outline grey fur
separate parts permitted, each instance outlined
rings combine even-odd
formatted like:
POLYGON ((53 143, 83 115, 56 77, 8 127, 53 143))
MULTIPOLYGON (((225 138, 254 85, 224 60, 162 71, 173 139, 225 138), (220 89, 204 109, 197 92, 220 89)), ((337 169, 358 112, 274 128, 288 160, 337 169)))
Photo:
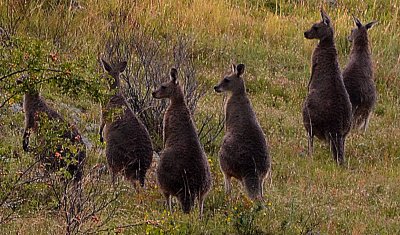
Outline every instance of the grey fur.
MULTIPOLYGON (((68 139, 74 144, 78 146, 78 153, 71 157, 77 160, 77 163, 72 163, 67 166, 67 169, 75 181, 80 181, 82 176, 82 171, 84 160, 86 155, 85 148, 86 147, 83 142, 81 136, 75 126, 71 125, 64 120, 62 116, 50 107, 40 95, 38 91, 27 91, 24 95, 24 100, 23 107, 25 114, 25 123, 23 139, 23 147, 24 151, 29 151, 29 139, 31 132, 37 133, 39 123, 41 122, 40 118, 41 114, 45 114, 49 120, 57 121, 61 124, 66 124, 68 129, 61 137, 68 139)), ((56 170, 66 166, 66 162, 62 160, 58 160, 54 153, 49 153, 46 149, 45 152, 41 153, 39 157, 41 161, 53 170, 56 170)), ((57 146, 57 152, 62 152, 62 158, 71 153, 69 153, 68 149, 64 149, 60 146, 57 146)))
POLYGON ((104 138, 106 142, 106 155, 109 167, 111 171, 113 182, 114 182, 116 174, 121 173, 134 185, 137 179, 141 186, 144 186, 146 173, 151 164, 153 156, 153 150, 151 140, 148 131, 142 122, 138 119, 122 94, 120 90, 120 73, 123 72, 126 66, 126 62, 122 62, 115 65, 109 65, 106 61, 102 60, 104 68, 111 78, 110 85, 110 90, 114 93, 102 111, 102 119, 99 132, 101 143, 103 140, 103 128, 104 130, 104 138))
POLYGON ((355 18, 354 19, 357 28, 352 29, 349 39, 352 43, 352 47, 349 61, 343 72, 344 83, 350 98, 353 108, 352 112, 353 118, 353 128, 358 128, 366 131, 370 116, 376 103, 377 97, 374 80, 373 67, 371 56, 371 52, 368 39, 368 29, 372 27, 376 22, 376 20, 365 25, 362 24, 359 19, 355 18))
POLYGON ((312 67, 311 76, 308 87, 308 94, 305 100, 303 108, 303 122, 308 134, 308 145, 309 155, 312 155, 313 143, 313 137, 316 136, 320 139, 329 143, 335 160, 339 164, 343 164, 345 155, 344 151, 345 147, 345 139, 351 127, 351 105, 349 97, 344 85, 340 69, 338 64, 337 53, 334 40, 334 32, 329 18, 321 8, 321 13, 322 21, 313 25, 311 29, 305 32, 304 35, 307 39, 318 39, 320 40, 313 53, 312 60, 312 67))
POLYGON ((198 197, 200 214, 202 216, 204 200, 210 189, 212 184, 212 180, 209 166, 206 155, 200 143, 195 126, 185 100, 182 88, 177 80, 177 69, 171 68, 171 80, 162 84, 152 95, 155 99, 170 98, 170 103, 165 113, 163 122, 164 148, 160 155, 160 162, 157 169, 157 179, 161 190, 170 206, 171 196, 176 196, 182 207, 183 212, 189 213, 194 204, 195 199, 198 197))
POLYGON ((242 63, 238 65, 232 65, 232 73, 225 77, 214 89, 218 92, 229 92, 229 97, 226 102, 225 109, 226 130, 222 145, 219 152, 220 166, 224 176, 226 193, 229 193, 231 189, 231 176, 241 181, 249 197, 253 200, 258 200, 262 198, 263 194, 263 182, 271 167, 269 152, 263 131, 257 119, 245 90, 245 85, 242 76, 245 67, 242 63))

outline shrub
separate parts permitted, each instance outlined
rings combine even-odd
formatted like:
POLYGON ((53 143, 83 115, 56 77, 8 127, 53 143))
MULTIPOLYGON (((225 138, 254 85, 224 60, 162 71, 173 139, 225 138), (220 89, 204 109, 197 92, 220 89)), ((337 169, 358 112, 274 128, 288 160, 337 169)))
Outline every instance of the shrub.
MULTIPOLYGON (((170 68, 174 67, 178 69, 180 77, 178 79, 183 86, 186 100, 191 113, 194 114, 196 110, 198 102, 206 94, 205 85, 198 78, 195 64, 192 56, 191 45, 194 43, 190 37, 183 35, 179 35, 175 38, 162 37, 158 36, 152 31, 147 30, 143 27, 136 25, 133 27, 122 27, 127 24, 128 19, 124 13, 112 14, 112 18, 108 36, 105 45, 103 55, 107 60, 115 62, 125 60, 129 62, 125 72, 121 77, 127 82, 123 90, 128 102, 148 129, 153 141, 154 147, 156 151, 160 150, 162 146, 162 127, 163 113, 167 106, 166 101, 156 101, 151 95, 153 89, 159 84, 168 80, 170 68)), ((215 122, 215 115, 206 114, 195 120, 198 126, 200 139, 204 145, 209 146, 221 132, 223 127, 223 119, 221 114, 215 122)))

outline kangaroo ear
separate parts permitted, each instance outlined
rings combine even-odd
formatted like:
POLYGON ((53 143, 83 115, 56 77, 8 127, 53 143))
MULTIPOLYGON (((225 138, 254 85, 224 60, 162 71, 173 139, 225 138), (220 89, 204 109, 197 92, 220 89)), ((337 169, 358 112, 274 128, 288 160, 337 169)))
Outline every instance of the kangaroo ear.
POLYGON ((232 73, 235 73, 236 71, 236 66, 233 62, 231 65, 232 73))
POLYGON ((102 65, 103 63, 103 67, 107 72, 111 72, 112 70, 112 68, 110 64, 108 63, 103 59, 101 59, 102 65))
POLYGON ((365 26, 367 30, 371 28, 376 24, 379 22, 377 21, 373 21, 369 23, 365 25, 365 26))
POLYGON ((320 12, 321 14, 322 22, 326 25, 330 26, 330 22, 331 22, 329 17, 324 10, 323 7, 321 7, 320 12))
POLYGON ((244 73, 245 67, 245 65, 243 64, 238 64, 236 68, 237 71, 237 75, 240 76, 244 73))
POLYGON ((176 85, 177 79, 178 72, 176 68, 171 68, 170 73, 171 80, 172 80, 176 85))
POLYGON ((360 28, 362 27, 362 24, 360 20, 354 16, 353 15, 353 19, 357 27, 360 28))
POLYGON ((126 69, 127 65, 127 61, 122 61, 124 62, 120 62, 117 66, 118 71, 121 73, 126 69))

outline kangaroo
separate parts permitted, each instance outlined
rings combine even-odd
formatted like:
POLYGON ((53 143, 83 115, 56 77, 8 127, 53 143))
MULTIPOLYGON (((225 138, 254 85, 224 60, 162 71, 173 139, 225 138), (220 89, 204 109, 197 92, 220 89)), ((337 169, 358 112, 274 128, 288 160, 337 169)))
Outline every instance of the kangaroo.
POLYGON ((164 148, 160 155, 160 162, 157 169, 157 180, 161 190, 167 200, 170 210, 172 210, 171 200, 171 196, 175 196, 180 203, 184 213, 189 213, 194 205, 194 202, 197 197, 199 204, 200 216, 202 216, 204 200, 210 189, 212 184, 212 180, 209 166, 206 155, 200 143, 195 126, 185 100, 182 88, 177 80, 177 70, 173 67, 170 72, 170 81, 161 84, 159 88, 152 93, 152 96, 157 99, 162 99, 167 98, 171 101, 164 115, 163 124, 163 130, 164 148))
POLYGON ((368 126, 370 116, 376 103, 376 90, 374 82, 373 65, 372 66, 371 52, 368 39, 368 30, 374 26, 377 22, 373 21, 365 25, 362 24, 358 18, 353 18, 357 28, 352 29, 349 39, 352 43, 352 47, 349 61, 343 72, 343 77, 345 86, 349 95, 352 106, 353 124, 353 128, 363 129, 365 133, 368 126))
MULTIPOLYGON (((45 115, 49 120, 61 124, 55 129, 60 129, 63 133, 60 137, 69 140, 73 145, 77 146, 78 149, 76 154, 72 154, 70 150, 62 146, 56 146, 56 152, 46 149, 40 154, 39 159, 46 164, 47 169, 56 170, 62 167, 67 167, 67 171, 71 174, 73 180, 77 182, 81 180, 83 172, 83 165, 86 154, 85 145, 83 142, 80 134, 75 126, 71 125, 56 111, 49 106, 37 90, 32 89, 25 92, 24 96, 23 109, 25 113, 25 121, 23 139, 22 143, 23 149, 26 152, 30 151, 29 145, 29 141, 31 133, 37 133, 39 126, 42 122, 41 118, 45 115), (68 164, 64 159, 67 157, 74 161, 68 164), (61 126, 65 128, 61 130, 61 126)), ((18 80, 17 83, 22 83, 22 80, 18 80)), ((41 141, 43 144, 43 137, 41 141)))
POLYGON ((268 148, 263 131, 258 121, 254 112, 250 101, 246 93, 243 75, 245 68, 245 64, 233 65, 232 66, 232 73, 222 79, 218 85, 213 88, 217 92, 228 92, 229 96, 225 104, 225 123, 226 130, 222 145, 219 152, 220 166, 224 176, 225 190, 229 194, 231 190, 231 176, 241 181, 249 197, 253 200, 258 200, 263 198, 263 182, 271 167, 271 163, 268 148))
POLYGON ((111 171, 113 183, 115 179, 116 174, 121 173, 135 186, 135 182, 138 180, 141 186, 144 187, 146 173, 151 164, 153 156, 153 148, 149 134, 143 123, 138 119, 122 94, 120 90, 120 75, 126 68, 128 62, 122 62, 112 65, 102 60, 103 67, 112 79, 109 81, 110 91, 114 93, 110 98, 104 109, 102 109, 102 119, 99 132, 101 142, 106 141, 106 155, 109 167, 111 171), (103 136, 103 129, 104 131, 104 139, 103 136))
POLYGON ((308 135, 308 152, 311 156, 313 149, 313 136, 330 143, 332 153, 335 160, 340 165, 344 164, 345 158, 345 139, 351 127, 351 105, 349 97, 344 85, 338 62, 334 38, 334 33, 329 16, 328 16, 321 7, 321 22, 313 24, 312 28, 303 33, 306 39, 319 39, 319 42, 312 55, 312 67, 311 76, 308 87, 308 93, 303 106, 303 122, 308 135))

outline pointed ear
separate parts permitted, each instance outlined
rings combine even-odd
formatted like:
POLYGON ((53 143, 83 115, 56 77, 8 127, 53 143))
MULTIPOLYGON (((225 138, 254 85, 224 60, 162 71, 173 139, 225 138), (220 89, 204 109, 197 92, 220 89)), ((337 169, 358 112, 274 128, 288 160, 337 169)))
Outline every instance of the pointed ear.
POLYGON ((122 61, 124 62, 120 62, 117 66, 118 71, 121 73, 126 69, 127 63, 126 61, 122 61))
POLYGON ((376 24, 379 22, 377 21, 373 21, 369 23, 365 25, 365 26, 367 30, 371 28, 376 24))
POLYGON ((176 68, 171 68, 170 73, 171 80, 176 84, 177 82, 177 78, 178 72, 176 68))
POLYGON ((329 17, 324 10, 322 6, 320 10, 322 21, 325 25, 331 26, 330 25, 330 19, 329 17))
POLYGON ((245 67, 245 65, 243 64, 238 64, 236 68, 237 71, 237 75, 240 76, 244 73, 245 67))
POLYGON ((110 64, 108 63, 103 59, 101 59, 102 65, 103 63, 103 67, 107 72, 111 72, 112 70, 112 68, 110 64))
POLYGON ((353 15, 353 19, 357 27, 360 28, 362 27, 362 24, 360 20, 353 15))
POLYGON ((236 71, 236 66, 233 62, 231 65, 232 73, 235 73, 236 71))

